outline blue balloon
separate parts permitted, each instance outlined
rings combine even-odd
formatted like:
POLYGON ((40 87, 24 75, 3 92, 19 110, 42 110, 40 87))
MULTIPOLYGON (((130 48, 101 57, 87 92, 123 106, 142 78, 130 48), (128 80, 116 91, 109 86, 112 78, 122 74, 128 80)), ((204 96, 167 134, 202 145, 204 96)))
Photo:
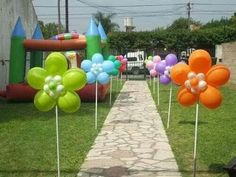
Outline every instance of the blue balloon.
POLYGON ((107 60, 105 61, 104 61, 102 65, 103 69, 103 71, 105 71, 107 73, 111 73, 114 68, 114 63, 111 61, 107 60))
POLYGON ((94 83, 96 80, 96 79, 95 75, 91 72, 87 72, 86 74, 87 78, 87 83, 90 84, 94 83))
POLYGON ((92 63, 103 63, 103 56, 99 53, 95 53, 92 57, 92 63))
POLYGON ((100 73, 97 77, 97 81, 101 84, 107 84, 108 83, 110 78, 109 79, 109 75, 105 72, 100 73))
POLYGON ((91 68, 92 64, 93 63, 89 60, 83 60, 81 63, 81 67, 85 72, 89 72, 91 68))

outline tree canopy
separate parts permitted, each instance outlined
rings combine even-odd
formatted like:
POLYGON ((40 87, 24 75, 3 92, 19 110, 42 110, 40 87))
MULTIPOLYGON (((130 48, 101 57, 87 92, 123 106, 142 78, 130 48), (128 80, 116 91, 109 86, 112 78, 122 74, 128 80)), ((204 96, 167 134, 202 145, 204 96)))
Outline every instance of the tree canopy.
MULTIPOLYGON (((42 31, 42 33, 45 39, 48 39, 52 37, 53 36, 58 34, 58 24, 54 23, 46 23, 45 25, 43 21, 40 21, 38 22, 42 31)), ((65 31, 65 29, 62 25, 61 27, 61 30, 64 31, 65 31)))
POLYGON ((139 32, 133 32, 129 33, 123 32, 114 32, 109 35, 110 39, 110 45, 112 49, 118 50, 118 52, 123 53, 129 50, 142 49, 146 50, 147 52, 155 50, 164 51, 165 48, 168 51, 173 51, 177 53, 188 48, 200 48, 205 49, 213 53, 215 48, 215 45, 236 40, 236 15, 235 15, 225 21, 225 19, 221 20, 213 20, 207 24, 203 25, 198 22, 191 21, 191 23, 199 27, 194 30, 189 30, 187 24, 187 19, 183 18, 178 19, 172 23, 169 27, 165 28, 159 28, 153 31, 139 32))
POLYGON ((201 27, 202 25, 200 22, 192 20, 191 18, 190 21, 186 18, 181 17, 181 18, 176 19, 168 28, 167 26, 167 30, 176 30, 189 29, 189 26, 192 25, 196 26, 201 27))
POLYGON ((112 18, 117 14, 113 13, 105 14, 99 11, 95 14, 93 14, 94 19, 95 18, 97 25, 100 22, 103 26, 104 29, 107 35, 110 32, 118 31, 119 29, 119 25, 116 23, 112 22, 112 18))

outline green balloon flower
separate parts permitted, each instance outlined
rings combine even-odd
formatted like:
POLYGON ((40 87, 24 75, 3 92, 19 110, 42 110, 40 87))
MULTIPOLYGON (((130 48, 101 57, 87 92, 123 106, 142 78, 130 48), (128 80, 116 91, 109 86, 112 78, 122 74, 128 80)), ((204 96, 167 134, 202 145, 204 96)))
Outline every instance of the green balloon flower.
POLYGON ((67 60, 66 60, 65 56, 58 52, 53 52, 46 58, 45 65, 45 69, 39 67, 35 67, 29 70, 27 74, 27 80, 30 86, 35 89, 40 90, 35 96, 34 101, 35 107, 41 111, 48 111, 52 109, 56 105, 65 112, 70 113, 77 111, 80 107, 81 102, 79 97, 75 91, 80 89, 84 87, 87 82, 85 72, 79 68, 75 68, 67 70, 68 66, 67 60))

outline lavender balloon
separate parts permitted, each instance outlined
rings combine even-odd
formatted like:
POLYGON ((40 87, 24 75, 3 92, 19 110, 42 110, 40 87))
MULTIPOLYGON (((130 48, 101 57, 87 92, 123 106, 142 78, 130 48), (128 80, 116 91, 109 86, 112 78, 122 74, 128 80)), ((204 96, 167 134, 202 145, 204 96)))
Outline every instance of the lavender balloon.
POLYGON ((161 75, 160 78, 160 83, 165 84, 165 85, 169 84, 171 80, 170 77, 169 77, 165 75, 161 75))
POLYGON ((176 64, 177 64, 178 60, 175 54, 169 54, 165 57, 166 65, 168 66, 172 66, 176 64))
POLYGON ((156 69, 158 73, 163 74, 164 74, 165 68, 166 68, 166 64, 165 61, 160 61, 162 62, 157 63, 155 69, 156 69))

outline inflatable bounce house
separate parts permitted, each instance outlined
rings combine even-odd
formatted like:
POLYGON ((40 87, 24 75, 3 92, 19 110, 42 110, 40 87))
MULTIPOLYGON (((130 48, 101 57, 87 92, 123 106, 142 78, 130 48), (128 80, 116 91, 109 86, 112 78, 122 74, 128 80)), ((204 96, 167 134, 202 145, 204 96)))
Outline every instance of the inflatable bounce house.
MULTIPOLYGON (((30 87, 25 79, 26 67, 26 52, 30 52, 30 68, 43 66, 43 52, 49 52, 54 51, 65 52, 70 67, 80 67, 81 59, 77 52, 79 50, 85 50, 87 59, 91 59, 94 53, 101 53, 106 60, 109 55, 109 46, 107 41, 107 37, 101 24, 97 26, 93 19, 91 19, 87 32, 85 36, 77 33, 70 33, 60 34, 55 36, 50 39, 44 40, 40 27, 37 25, 33 34, 32 39, 26 39, 26 35, 20 18, 20 16, 17 21, 11 37, 10 59, 9 72, 9 83, 4 91, 0 91, 0 96, 5 98, 9 101, 33 101, 34 96, 37 91, 30 87)), ((84 88, 76 92, 79 94, 82 101, 95 101, 95 84, 87 84, 84 88)), ((100 101, 104 100, 107 93, 109 89, 109 84, 105 85, 98 85, 98 100, 100 101)))

